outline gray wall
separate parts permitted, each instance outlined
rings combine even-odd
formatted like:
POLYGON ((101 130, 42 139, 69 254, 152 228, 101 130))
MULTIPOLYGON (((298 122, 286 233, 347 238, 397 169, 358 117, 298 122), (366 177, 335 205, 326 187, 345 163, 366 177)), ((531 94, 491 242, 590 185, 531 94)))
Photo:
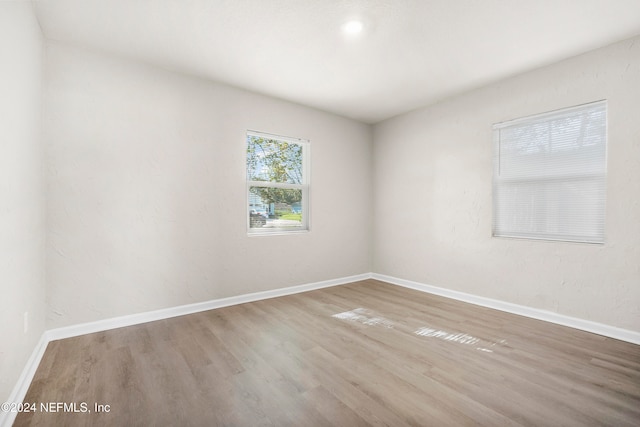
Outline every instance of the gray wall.
POLYGON ((43 165, 44 152, 40 132, 42 49, 42 36, 32 11, 30 2, 0 2, 0 282, 0 373, 0 402, 6 401, 21 372, 44 330, 45 297, 44 266, 45 211, 43 165), (24 333, 24 318, 26 312, 28 317, 28 331, 24 333))
POLYGON ((125 60, 50 42, 47 46, 45 81, 45 132, 47 148, 48 215, 47 274, 49 291, 47 327, 52 328, 225 297, 371 272, 371 126, 323 112, 125 60), (311 140, 311 231, 305 234, 247 237, 246 224, 245 131, 249 129, 311 140))
POLYGON ((640 38, 636 38, 560 62, 377 124, 374 129, 374 272, 554 312, 640 332, 640 38), (511 119, 593 101, 608 99, 608 192, 605 245, 574 244, 491 238, 492 190, 492 124, 511 119))

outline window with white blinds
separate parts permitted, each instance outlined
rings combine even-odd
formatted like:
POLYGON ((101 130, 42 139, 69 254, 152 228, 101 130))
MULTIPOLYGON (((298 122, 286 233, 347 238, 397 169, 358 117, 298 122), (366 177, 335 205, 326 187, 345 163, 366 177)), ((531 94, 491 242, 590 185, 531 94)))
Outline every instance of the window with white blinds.
POLYGON ((605 206, 606 202, 606 157, 607 149, 606 112, 606 100, 587 104, 505 122, 493 125, 494 143, 493 203, 493 236, 595 243, 604 243, 605 206))

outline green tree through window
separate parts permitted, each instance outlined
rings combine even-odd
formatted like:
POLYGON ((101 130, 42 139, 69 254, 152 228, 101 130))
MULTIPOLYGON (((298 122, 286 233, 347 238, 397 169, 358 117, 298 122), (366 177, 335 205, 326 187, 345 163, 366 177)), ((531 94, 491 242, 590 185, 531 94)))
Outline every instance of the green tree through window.
POLYGON ((247 132, 247 155, 246 159, 247 169, 249 209, 249 226, 250 232, 263 232, 307 229, 308 167, 306 167, 308 152, 308 141, 299 140, 253 132, 247 132))

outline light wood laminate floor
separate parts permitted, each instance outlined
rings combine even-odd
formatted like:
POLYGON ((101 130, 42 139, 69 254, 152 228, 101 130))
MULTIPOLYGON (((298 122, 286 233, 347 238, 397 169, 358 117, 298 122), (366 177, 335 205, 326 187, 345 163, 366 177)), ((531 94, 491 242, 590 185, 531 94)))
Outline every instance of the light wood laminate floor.
POLYGON ((19 414, 14 425, 107 426, 357 426, 361 425, 416 426, 534 425, 545 426, 640 426, 640 346, 370 280, 350 284, 51 342, 40 364, 25 400, 39 405, 44 402, 75 404, 78 411, 86 404, 87 412, 43 412, 19 414), (95 404, 109 405, 109 412, 95 413, 95 404))

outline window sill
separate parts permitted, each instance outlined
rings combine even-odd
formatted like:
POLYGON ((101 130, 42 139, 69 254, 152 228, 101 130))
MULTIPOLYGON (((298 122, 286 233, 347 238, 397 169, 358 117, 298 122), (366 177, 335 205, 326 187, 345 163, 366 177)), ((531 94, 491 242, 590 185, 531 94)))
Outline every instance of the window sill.
POLYGON ((291 230, 277 229, 273 229, 268 231, 250 231, 246 234, 250 237, 274 236, 290 235, 295 234, 302 234, 309 233, 310 229, 291 230))

